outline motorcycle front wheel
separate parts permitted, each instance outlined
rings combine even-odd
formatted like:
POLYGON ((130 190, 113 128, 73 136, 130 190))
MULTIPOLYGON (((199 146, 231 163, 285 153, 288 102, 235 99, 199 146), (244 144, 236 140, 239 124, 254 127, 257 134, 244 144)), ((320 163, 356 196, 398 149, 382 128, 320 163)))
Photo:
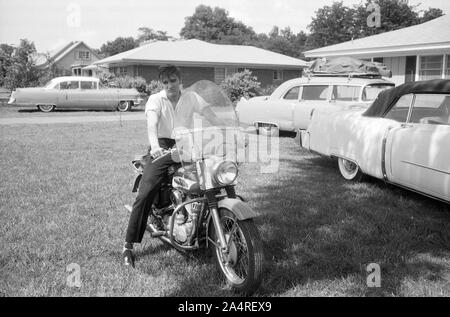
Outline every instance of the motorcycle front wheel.
POLYGON ((222 208, 218 211, 226 242, 229 246, 229 251, 227 255, 221 250, 219 240, 212 225, 211 238, 215 243, 210 245, 219 270, 233 290, 246 295, 251 295, 259 287, 262 278, 263 262, 263 251, 261 239, 258 231, 252 219, 238 220, 234 214, 228 209, 222 208))

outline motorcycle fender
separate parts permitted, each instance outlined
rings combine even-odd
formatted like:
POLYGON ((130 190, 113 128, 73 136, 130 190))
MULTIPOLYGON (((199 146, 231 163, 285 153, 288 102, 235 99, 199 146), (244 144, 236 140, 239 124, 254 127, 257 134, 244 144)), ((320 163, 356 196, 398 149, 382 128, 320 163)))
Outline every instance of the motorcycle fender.
POLYGON ((248 204, 244 202, 239 199, 226 198, 219 201, 218 204, 219 209, 221 208, 225 208, 229 210, 234 214, 235 214, 238 219, 239 220, 243 220, 253 218, 260 216, 257 212, 252 209, 248 204))
POLYGON ((137 190, 139 186, 140 181, 142 177, 142 174, 140 174, 136 177, 132 191, 133 193, 137 192, 137 190))

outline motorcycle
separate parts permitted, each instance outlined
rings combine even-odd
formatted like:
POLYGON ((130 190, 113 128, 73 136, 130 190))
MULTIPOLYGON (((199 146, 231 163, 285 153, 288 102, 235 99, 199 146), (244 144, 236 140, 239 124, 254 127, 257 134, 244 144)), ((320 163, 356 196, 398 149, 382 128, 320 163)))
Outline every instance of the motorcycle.
MULTIPOLYGON (((209 81, 199 81, 185 91, 177 104, 174 126, 176 146, 163 155, 171 155, 175 163, 170 167, 152 207, 151 213, 160 226, 155 226, 154 221, 147 224, 147 229, 152 237, 157 238, 183 252, 192 251, 206 248, 211 250, 219 271, 234 291, 248 295, 252 294, 261 284, 263 265, 263 251, 261 237, 253 220, 259 215, 236 193, 236 188, 239 166, 245 149, 245 137, 240 128, 234 107, 224 92, 215 84, 209 81)), ((138 174, 133 187, 133 192, 137 191, 148 156, 131 161, 138 174)))

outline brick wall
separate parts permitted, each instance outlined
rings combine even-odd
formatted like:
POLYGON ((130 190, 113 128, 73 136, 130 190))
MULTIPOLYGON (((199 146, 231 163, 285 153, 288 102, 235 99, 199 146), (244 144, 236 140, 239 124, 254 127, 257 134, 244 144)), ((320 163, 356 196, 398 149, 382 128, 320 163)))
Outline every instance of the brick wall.
MULTIPOLYGON (((272 85, 279 85, 283 82, 290 79, 301 77, 301 70, 291 69, 283 70, 283 78, 275 81, 273 79, 273 69, 249 69, 255 77, 256 76, 262 87, 266 87, 272 85)), ((180 69, 182 73, 183 86, 188 87, 197 81, 202 80, 209 80, 214 82, 214 67, 182 67, 180 69)), ((147 82, 154 80, 158 80, 158 66, 148 66, 141 65, 137 66, 129 66, 129 70, 128 74, 145 78, 147 82)))

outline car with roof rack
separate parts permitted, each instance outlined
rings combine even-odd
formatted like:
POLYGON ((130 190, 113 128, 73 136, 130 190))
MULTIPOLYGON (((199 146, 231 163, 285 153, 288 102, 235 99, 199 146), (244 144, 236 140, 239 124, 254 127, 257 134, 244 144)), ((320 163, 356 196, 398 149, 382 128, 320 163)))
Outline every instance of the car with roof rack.
POLYGON ((311 76, 293 79, 283 83, 269 96, 255 97, 248 100, 241 98, 236 107, 241 125, 255 126, 260 134, 276 135, 281 131, 288 131, 295 132, 299 129, 306 129, 310 120, 311 114, 315 109, 324 109, 330 111, 353 108, 357 109, 368 107, 381 91, 395 86, 395 84, 382 78, 370 78, 359 76, 339 76, 322 74, 318 76, 311 76))
POLYGON ((321 109, 333 111, 352 108, 356 109, 368 107, 381 91, 395 86, 395 84, 382 77, 391 77, 391 73, 384 65, 356 59, 349 57, 340 57, 331 59, 322 58, 311 62, 309 66, 305 71, 306 76, 287 81, 282 84, 269 96, 254 97, 248 100, 241 98, 236 107, 240 122, 244 126, 255 126, 259 133, 267 135, 277 135, 281 131, 289 131, 294 132, 307 128, 312 112, 316 109, 321 109))
POLYGON ((100 109, 117 110, 121 112, 129 111, 133 107, 138 105, 144 100, 136 89, 112 88, 107 88, 100 83, 99 79, 94 77, 74 76, 64 76, 51 79, 44 87, 22 88, 17 88, 11 95, 8 104, 13 105, 29 107, 35 107, 44 112, 50 112, 56 109, 100 109))

